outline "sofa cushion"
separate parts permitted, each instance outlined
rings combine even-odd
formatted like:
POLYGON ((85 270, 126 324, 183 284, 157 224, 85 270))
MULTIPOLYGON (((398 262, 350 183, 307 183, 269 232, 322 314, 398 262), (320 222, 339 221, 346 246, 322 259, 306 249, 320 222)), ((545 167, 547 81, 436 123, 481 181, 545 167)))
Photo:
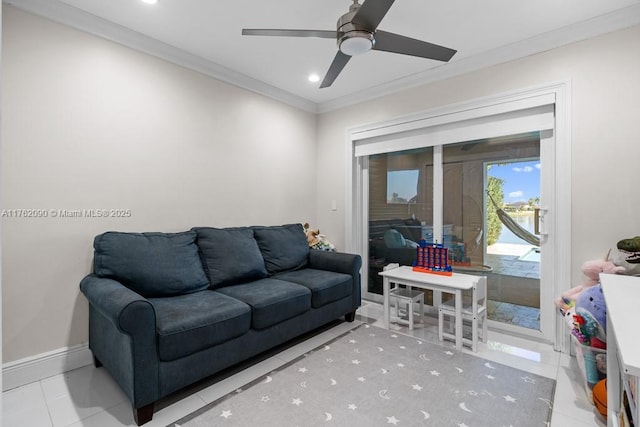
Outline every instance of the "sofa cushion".
POLYGON ((254 235, 264 259, 267 270, 271 274, 302 268, 307 265, 309 250, 307 239, 302 224, 290 224, 288 225, 265 227, 253 227, 254 231, 254 235))
POLYGON ((135 233, 109 232, 96 236, 94 240, 94 273, 99 276, 114 279, 145 297, 156 297, 178 295, 199 291, 207 288, 209 284, 203 269, 195 242, 196 233, 192 231, 178 233, 135 233))
POLYGON ((249 329, 251 321, 251 309, 247 304, 214 291, 206 290, 195 293, 173 297, 157 298, 148 298, 156 311, 156 329, 158 337, 158 351, 161 360, 168 361, 176 359, 213 346, 246 333, 249 329))
POLYGON ((330 303, 351 295, 352 289, 352 278, 350 275, 329 271, 306 268, 301 270, 287 272, 276 275, 274 278, 299 284, 304 286, 310 289, 312 293, 311 303, 313 308, 318 308, 330 303))
POLYGON ((249 283, 219 288, 216 291, 237 299, 251 306, 252 312, 252 320, 251 327, 257 330, 266 328, 305 312, 311 308, 311 291, 306 287, 290 282, 268 278, 249 283))
POLYGON ((212 289, 226 285, 240 283, 267 277, 267 272, 263 258, 254 236, 253 229, 247 227, 219 229, 215 228, 199 227, 193 229, 197 234, 196 242, 200 250, 202 264, 209 280, 212 289))

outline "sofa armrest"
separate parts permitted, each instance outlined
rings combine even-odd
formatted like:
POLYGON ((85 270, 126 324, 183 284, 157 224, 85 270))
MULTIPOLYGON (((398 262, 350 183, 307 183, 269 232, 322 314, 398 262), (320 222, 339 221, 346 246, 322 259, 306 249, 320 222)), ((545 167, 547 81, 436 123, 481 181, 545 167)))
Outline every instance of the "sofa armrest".
POLYGON ((314 250, 312 249, 309 254, 309 267, 315 269, 332 271, 352 275, 359 274, 362 263, 360 255, 339 252, 314 250))
POLYGON ((155 331, 155 313, 153 307, 149 301, 120 283, 112 279, 102 278, 92 274, 87 276, 81 281, 80 288, 91 305, 105 317, 111 321, 120 331, 133 335, 138 335, 138 331, 143 328, 155 331))
POLYGON ((311 249, 309 256, 309 267, 315 269, 331 271, 351 275, 353 280, 353 288, 352 292, 353 298, 353 308, 354 312, 361 304, 361 280, 360 271, 362 264, 361 255, 337 252, 315 250, 311 249))
POLYGON ((156 319, 154 307, 147 299, 114 280, 99 277, 93 274, 85 277, 80 284, 80 289, 89 302, 89 344, 94 356, 112 375, 128 396, 135 407, 139 408, 153 402, 159 398, 158 370, 159 364, 156 340, 156 319))

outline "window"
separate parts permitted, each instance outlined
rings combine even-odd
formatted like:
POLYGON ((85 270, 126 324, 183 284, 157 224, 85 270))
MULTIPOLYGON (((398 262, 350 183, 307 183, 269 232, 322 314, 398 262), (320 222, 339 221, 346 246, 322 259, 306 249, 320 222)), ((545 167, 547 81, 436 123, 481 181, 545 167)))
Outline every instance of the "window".
POLYGON ((419 169, 413 169, 411 170, 389 171, 387 173, 387 203, 416 203, 418 189, 419 169))

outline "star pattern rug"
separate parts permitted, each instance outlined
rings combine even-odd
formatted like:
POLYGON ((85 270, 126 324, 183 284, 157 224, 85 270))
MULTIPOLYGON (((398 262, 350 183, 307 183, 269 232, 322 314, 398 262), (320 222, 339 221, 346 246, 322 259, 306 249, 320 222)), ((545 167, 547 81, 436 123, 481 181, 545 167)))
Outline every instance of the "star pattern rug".
POLYGON ((452 426, 456 427, 501 426, 535 427, 548 426, 551 416, 555 386, 554 380, 526 372, 422 340, 364 324, 193 413, 173 423, 169 427, 234 426, 359 426, 452 426))

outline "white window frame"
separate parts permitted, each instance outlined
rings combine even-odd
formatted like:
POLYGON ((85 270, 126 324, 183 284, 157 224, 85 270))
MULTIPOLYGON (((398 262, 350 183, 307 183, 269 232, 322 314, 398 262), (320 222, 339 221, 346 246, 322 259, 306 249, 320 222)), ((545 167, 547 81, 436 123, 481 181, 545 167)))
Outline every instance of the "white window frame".
MULTIPOLYGON (((363 288, 367 286, 368 263, 367 225, 368 221, 368 155, 376 153, 399 151, 412 148, 443 145, 449 143, 547 129, 549 117, 547 106, 552 105, 554 161, 552 175, 555 182, 553 200, 549 201, 553 208, 554 239, 553 250, 553 266, 550 276, 542 279, 552 286, 542 294, 551 296, 560 293, 571 281, 571 144, 570 121, 570 82, 562 81, 435 108, 387 121, 363 125, 347 129, 346 150, 347 157, 345 218, 346 250, 363 255, 363 288), (425 144, 424 136, 430 134, 429 143, 425 144)), ((552 341, 556 350, 568 351, 569 339, 561 317, 556 311, 555 317, 548 323, 543 332, 544 338, 552 341)), ((551 303, 550 299, 542 304, 551 303)))

